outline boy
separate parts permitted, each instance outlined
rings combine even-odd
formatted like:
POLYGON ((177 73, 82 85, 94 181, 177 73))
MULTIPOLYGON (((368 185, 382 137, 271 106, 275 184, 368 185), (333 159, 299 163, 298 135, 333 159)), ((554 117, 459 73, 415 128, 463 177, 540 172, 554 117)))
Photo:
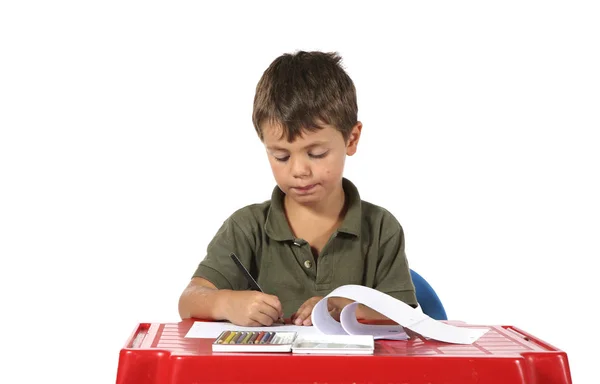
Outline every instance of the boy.
MULTIPOLYGON (((361 122, 357 121, 357 101, 353 82, 340 65, 341 58, 334 53, 302 52, 285 54, 276 59, 263 74, 257 86, 254 102, 253 123, 259 137, 264 144, 276 183, 270 200, 247 206, 233 213, 223 224, 208 246, 206 258, 201 262, 178 302, 181 319, 189 317, 229 321, 235 324, 249 326, 271 325, 281 317, 290 317, 295 325, 311 325, 311 311, 316 303, 335 288, 347 284, 364 285, 388 294, 416 308, 417 302, 405 254, 403 229, 391 213, 380 207, 361 200, 356 187, 343 176, 345 158, 356 152, 362 128, 361 122), (250 291, 248 282, 228 255, 234 252, 260 285, 264 292, 250 291)), ((386 319, 382 315, 361 304, 356 313, 360 319, 386 319)), ((329 310, 335 317, 350 300, 342 298, 329 298, 329 310)))

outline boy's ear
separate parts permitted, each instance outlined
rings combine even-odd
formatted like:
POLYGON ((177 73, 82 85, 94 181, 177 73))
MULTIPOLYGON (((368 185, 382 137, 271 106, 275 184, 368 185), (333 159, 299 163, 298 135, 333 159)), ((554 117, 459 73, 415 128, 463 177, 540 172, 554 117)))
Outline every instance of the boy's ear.
POLYGON ((351 156, 356 153, 357 149, 357 147, 360 137, 362 129, 362 124, 359 120, 353 127, 349 136, 347 144, 346 155, 351 156))

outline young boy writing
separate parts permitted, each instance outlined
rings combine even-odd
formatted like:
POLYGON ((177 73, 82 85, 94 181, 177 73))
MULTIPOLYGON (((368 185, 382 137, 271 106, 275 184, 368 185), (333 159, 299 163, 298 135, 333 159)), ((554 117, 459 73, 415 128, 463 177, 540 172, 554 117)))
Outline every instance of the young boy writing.
MULTIPOLYGON (((233 213, 223 224, 208 246, 206 257, 202 260, 179 301, 179 311, 182 319, 189 317, 229 321, 235 324, 250 326, 270 325, 282 316, 289 317, 297 325, 311 325, 311 311, 316 303, 335 288, 347 284, 359 284, 376 289, 416 307, 417 303, 404 248, 403 229, 391 213, 380 207, 361 200, 356 187, 343 176, 345 158, 356 153, 362 126, 357 120, 357 101, 353 82, 340 65, 341 58, 335 54, 316 52, 298 52, 280 56, 266 70, 257 85, 253 113, 253 122, 259 137, 264 144, 276 184, 270 200, 247 206, 233 213), (265 292, 250 291, 247 280, 229 256, 233 251, 265 292)), ((329 298, 329 310, 335 317, 351 301, 343 298, 329 298)), ((380 319, 386 317, 361 304, 357 310, 357 317, 363 319, 380 319)))

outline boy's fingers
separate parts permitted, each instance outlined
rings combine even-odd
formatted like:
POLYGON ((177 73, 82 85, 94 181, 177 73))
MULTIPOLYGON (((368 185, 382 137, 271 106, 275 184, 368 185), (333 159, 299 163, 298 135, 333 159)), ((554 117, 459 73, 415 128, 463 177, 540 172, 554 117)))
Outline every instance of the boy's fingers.
POLYGON ((294 324, 298 325, 302 325, 302 323, 306 317, 304 314, 304 309, 300 310, 299 309, 297 316, 296 314, 296 318, 294 320, 294 324))
POLYGON ((335 309, 335 305, 334 307, 332 300, 328 300, 328 311, 330 311, 330 312, 334 310, 335 309))
POLYGON ((291 317, 291 321, 294 322, 299 315, 299 312, 298 311, 294 313, 291 317))
POLYGON ((281 302, 277 296, 265 294, 263 298, 263 301, 267 304, 274 308, 280 316, 283 315, 282 310, 281 302))
POLYGON ((297 311, 293 314, 292 318, 292 322, 297 325, 301 325, 302 321, 304 320, 304 316, 303 314, 307 305, 306 302, 300 306, 297 311))
POLYGON ((312 297, 304 302, 297 311, 292 317, 292 322, 297 325, 312 325, 311 314, 314 307, 317 303, 323 297, 312 297))
POLYGON ((307 318, 310 318, 311 310, 312 312, 312 307, 310 306, 304 306, 299 312, 298 316, 294 322, 297 325, 303 325, 307 318))
POLYGON ((277 320, 280 316, 279 312, 276 309, 269 305, 265 303, 263 303, 258 309, 259 312, 269 317, 273 320, 277 320))
POLYGON ((273 318, 261 312, 257 312, 252 315, 251 319, 255 321, 261 325, 269 326, 273 324, 273 318))

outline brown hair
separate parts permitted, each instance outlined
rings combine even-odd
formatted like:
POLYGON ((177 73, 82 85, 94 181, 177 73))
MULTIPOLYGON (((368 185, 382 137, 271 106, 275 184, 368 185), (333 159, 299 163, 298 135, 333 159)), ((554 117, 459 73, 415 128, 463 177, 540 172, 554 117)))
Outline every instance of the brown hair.
POLYGON ((261 140, 263 136, 261 125, 265 123, 279 124, 283 129, 283 133, 290 143, 305 130, 312 131, 322 128, 322 124, 331 125, 341 132, 346 141, 357 121, 357 108, 356 92, 353 82, 341 66, 341 57, 336 53, 312 52, 299 51, 294 54, 284 54, 273 61, 265 71, 257 84, 252 117, 254 126, 261 140))

